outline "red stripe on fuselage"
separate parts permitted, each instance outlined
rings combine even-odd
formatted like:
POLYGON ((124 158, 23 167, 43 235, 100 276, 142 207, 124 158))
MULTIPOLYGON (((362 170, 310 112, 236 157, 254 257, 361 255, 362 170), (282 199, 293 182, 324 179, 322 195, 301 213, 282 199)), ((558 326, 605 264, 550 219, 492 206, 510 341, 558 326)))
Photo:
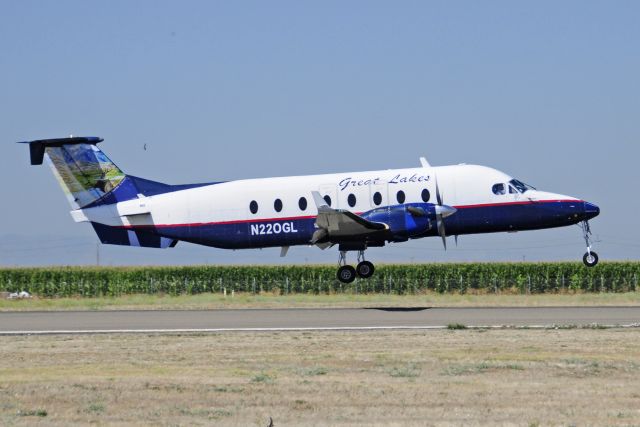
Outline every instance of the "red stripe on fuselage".
POLYGON ((117 226, 117 228, 124 228, 128 229, 139 228, 161 228, 184 227, 194 227, 212 225, 226 225, 248 223, 278 221, 286 221, 308 219, 316 218, 316 215, 310 215, 308 216, 282 217, 278 218, 264 218, 258 219, 236 220, 213 222, 192 223, 180 224, 163 224, 141 225, 133 225, 117 226))
MULTIPOLYGON (((196 227, 214 225, 227 225, 249 223, 283 221, 310 219, 316 218, 316 215, 310 215, 306 216, 300 216, 273 218, 248 219, 213 222, 192 223, 180 224, 163 224, 141 225, 132 225, 114 226, 114 228, 134 229, 141 228, 162 228, 185 227, 196 227)), ((462 209, 492 207, 518 205, 530 205, 542 203, 573 202, 579 203, 583 201, 581 200, 561 200, 523 201, 519 202, 491 203, 485 204, 463 205, 453 206, 457 209, 462 209)), ((361 211, 355 214, 361 214, 361 211)))

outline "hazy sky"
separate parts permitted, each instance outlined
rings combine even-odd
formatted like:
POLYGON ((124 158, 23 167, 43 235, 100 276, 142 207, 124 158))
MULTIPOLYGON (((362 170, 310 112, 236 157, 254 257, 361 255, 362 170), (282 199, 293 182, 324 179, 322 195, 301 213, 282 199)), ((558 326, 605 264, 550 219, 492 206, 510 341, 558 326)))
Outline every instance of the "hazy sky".
MULTIPOLYGON (((434 166, 464 162, 493 166, 541 189, 576 196, 600 205, 602 212, 592 223, 601 259, 639 259, 640 251, 639 211, 640 98, 640 1, 427 2, 173 1, 4 1, 0 1, 0 107, 2 219, 0 226, 0 265, 96 263, 96 237, 89 225, 73 223, 66 200, 47 167, 29 167, 28 148, 14 141, 73 135, 103 136, 102 149, 127 173, 173 184, 255 177, 395 168, 419 165, 418 157, 425 155, 434 166)), ((371 261, 541 260, 580 259, 585 249, 579 229, 575 226, 556 230, 461 237, 457 249, 451 238, 448 252, 443 251, 439 239, 425 239, 368 251, 371 261)), ((279 250, 225 251, 181 243, 176 248, 165 250, 102 246, 99 253, 103 264, 337 262, 337 251, 303 247, 290 249, 289 258, 279 259, 279 250)))

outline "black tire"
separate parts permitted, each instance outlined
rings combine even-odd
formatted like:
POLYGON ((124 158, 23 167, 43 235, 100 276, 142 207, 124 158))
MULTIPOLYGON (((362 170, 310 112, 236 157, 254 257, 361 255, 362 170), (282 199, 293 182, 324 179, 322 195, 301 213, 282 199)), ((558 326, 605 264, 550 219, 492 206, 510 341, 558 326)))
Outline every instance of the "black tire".
POLYGON ((588 252, 584 254, 583 259, 583 263, 588 267, 593 267, 597 265, 599 260, 597 253, 596 253, 592 251, 590 253, 588 252))
POLYGON ((354 281, 356 277, 356 271, 354 267, 349 265, 344 265, 346 266, 341 266, 338 270, 337 274, 337 278, 340 282, 345 283, 350 283, 354 281))
POLYGON ((369 278, 374 274, 375 268, 373 264, 371 262, 367 261, 362 261, 357 265, 356 270, 357 273, 359 277, 364 278, 369 278))

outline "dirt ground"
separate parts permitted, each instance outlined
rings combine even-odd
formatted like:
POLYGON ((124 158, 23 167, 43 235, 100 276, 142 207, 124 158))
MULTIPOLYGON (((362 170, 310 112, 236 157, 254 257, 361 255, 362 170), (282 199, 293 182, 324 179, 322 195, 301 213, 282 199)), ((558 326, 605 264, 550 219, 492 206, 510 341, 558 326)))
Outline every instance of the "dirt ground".
POLYGON ((548 330, 476 330, 333 332, 233 333, 196 335, 112 335, 0 336, 0 425, 66 425, 96 423, 102 425, 237 425, 267 426, 271 417, 275 426, 447 425, 640 425, 640 329, 557 329, 548 330))
POLYGON ((0 298, 0 311, 63 310, 103 310, 146 309, 150 310, 167 309, 188 309, 254 308, 322 308, 387 306, 404 307, 428 306, 433 307, 485 307, 489 306, 516 307, 579 306, 635 306, 640 304, 640 291, 623 293, 568 293, 552 294, 468 293, 464 294, 428 292, 414 295, 374 294, 296 294, 282 295, 265 293, 259 294, 238 293, 225 295, 210 293, 177 296, 136 294, 113 297, 86 298, 80 297, 50 298, 35 298, 12 300, 0 298))

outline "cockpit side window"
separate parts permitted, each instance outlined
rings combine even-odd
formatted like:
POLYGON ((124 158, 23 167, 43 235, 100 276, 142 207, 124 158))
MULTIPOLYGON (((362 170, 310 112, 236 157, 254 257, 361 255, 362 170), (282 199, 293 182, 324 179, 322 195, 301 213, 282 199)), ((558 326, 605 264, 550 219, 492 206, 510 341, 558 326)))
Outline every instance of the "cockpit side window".
POLYGON ((513 186, 509 185, 509 193, 512 194, 518 194, 518 192, 513 186))
POLYGON ((529 190, 535 190, 535 188, 518 180, 514 179, 508 182, 515 187, 520 193, 523 193, 529 190))
POLYGON ((497 195, 502 195, 506 194, 505 184, 501 183, 496 183, 498 184, 494 184, 492 188, 492 192, 497 195))

